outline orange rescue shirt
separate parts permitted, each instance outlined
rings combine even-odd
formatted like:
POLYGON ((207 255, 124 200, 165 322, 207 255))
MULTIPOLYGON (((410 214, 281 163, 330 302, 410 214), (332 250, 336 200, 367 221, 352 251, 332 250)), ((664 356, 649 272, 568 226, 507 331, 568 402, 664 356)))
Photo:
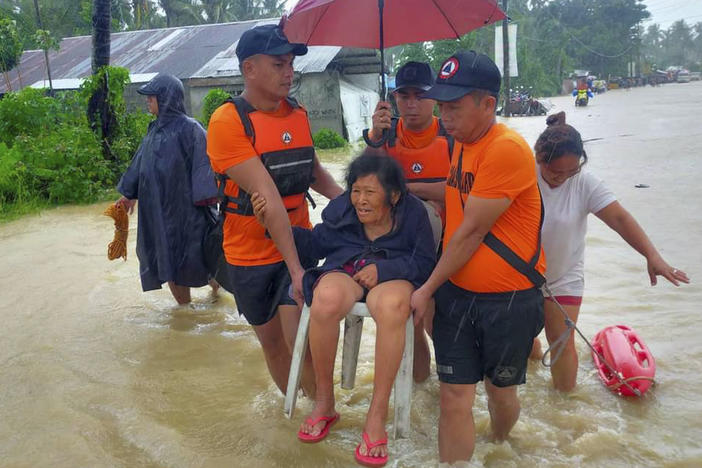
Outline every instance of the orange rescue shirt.
POLYGON ((407 148, 416 149, 420 149, 429 145, 437 137, 439 130, 439 120, 437 117, 433 117, 432 124, 425 129, 419 132, 415 132, 404 128, 404 123, 402 118, 399 119, 397 125, 397 137, 400 143, 407 148))
MULTIPOLYGON (((213 113, 209 124, 207 138, 207 150, 213 170, 224 175, 229 168, 258 156, 250 138, 246 135, 242 122, 233 103, 225 103, 213 113)), ((223 249, 228 263, 240 266, 249 266, 273 264, 284 260, 271 238, 266 238, 264 226, 260 225, 254 216, 243 216, 227 212, 225 219, 223 249)), ((306 200, 300 207, 288 212, 291 225, 311 228, 306 200)), ((276 111, 269 113, 271 117, 284 119, 293 111, 292 107, 284 99, 276 111)), ((225 194, 235 197, 238 192, 238 185, 229 178, 225 190, 225 194)), ((257 138, 265 138, 258 129, 257 138)))
MULTIPOLYGON (((463 219, 463 206, 469 195, 488 199, 507 198, 512 202, 492 227, 491 232, 517 254, 521 258, 528 262, 535 254, 540 226, 541 204, 536 175, 534 155, 526 142, 518 133, 501 124, 495 124, 481 140, 470 144, 455 144, 446 190, 446 205, 447 217, 444 241, 444 250, 463 219), (458 161, 462 150, 462 172, 458 174, 458 161)), ((505 292, 532 288, 533 284, 482 242, 469 261, 450 278, 451 282, 464 289, 475 292, 505 292)), ((545 256, 542 249, 535 269, 544 274, 546 267, 545 256)))

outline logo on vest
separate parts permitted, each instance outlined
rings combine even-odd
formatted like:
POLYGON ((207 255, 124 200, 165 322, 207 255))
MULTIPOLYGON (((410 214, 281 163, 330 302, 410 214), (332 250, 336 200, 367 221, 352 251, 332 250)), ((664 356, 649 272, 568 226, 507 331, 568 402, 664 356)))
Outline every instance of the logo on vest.
POLYGON ((439 78, 445 80, 451 78, 457 72, 459 67, 459 63, 457 59, 452 57, 445 61, 440 70, 439 78))
POLYGON ((422 163, 416 162, 412 164, 411 169, 413 173, 417 174, 421 173, 423 169, 423 165, 421 164, 422 163))
POLYGON ((281 136, 281 139, 284 144, 290 144, 292 141, 292 136, 288 131, 284 131, 281 136))

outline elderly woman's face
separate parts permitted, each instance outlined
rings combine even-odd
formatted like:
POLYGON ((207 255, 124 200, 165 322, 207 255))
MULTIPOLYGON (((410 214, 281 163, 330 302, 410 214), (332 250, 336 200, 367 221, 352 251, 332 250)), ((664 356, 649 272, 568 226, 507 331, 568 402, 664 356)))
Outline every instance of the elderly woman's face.
MULTIPOLYGON (((390 220, 391 207, 387 202, 386 192, 375 174, 371 174, 357 178, 351 189, 351 202, 355 209, 359 220, 364 224, 379 224, 390 220)), ((392 200, 394 204, 400 196, 397 194, 393 194, 392 200)))

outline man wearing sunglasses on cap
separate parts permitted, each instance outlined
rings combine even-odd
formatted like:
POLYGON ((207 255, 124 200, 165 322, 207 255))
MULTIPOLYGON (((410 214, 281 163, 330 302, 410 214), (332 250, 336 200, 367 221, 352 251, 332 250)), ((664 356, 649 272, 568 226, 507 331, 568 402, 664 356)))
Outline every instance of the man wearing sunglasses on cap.
POLYGON ((471 459, 474 450, 475 430, 472 411, 477 383, 483 379, 488 398, 492 435, 498 441, 505 439, 518 419, 520 411, 517 386, 525 383, 527 364, 533 339, 543 328, 543 298, 538 287, 494 249, 490 239, 495 240, 539 275, 543 275, 546 265, 540 242, 541 201, 534 169, 534 157, 529 146, 519 134, 496 122, 495 110, 501 82, 500 72, 492 60, 484 54, 460 51, 443 63, 434 86, 423 96, 438 101, 442 120, 448 133, 456 139, 445 191, 446 223, 442 256, 427 282, 414 292, 411 301, 416 320, 421 319, 433 295, 436 303, 433 332, 437 371, 440 381, 439 462, 452 463, 471 459))

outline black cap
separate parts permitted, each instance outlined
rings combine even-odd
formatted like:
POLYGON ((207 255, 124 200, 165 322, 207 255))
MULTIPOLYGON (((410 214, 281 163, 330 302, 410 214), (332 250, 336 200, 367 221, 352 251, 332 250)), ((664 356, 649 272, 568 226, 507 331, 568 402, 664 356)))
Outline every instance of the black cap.
POLYGON ((239 40, 236 49, 236 54, 240 62, 251 56, 258 54, 273 55, 284 55, 290 53, 297 55, 305 55, 308 50, 306 45, 301 43, 290 43, 281 28, 275 24, 269 24, 255 27, 244 32, 239 40))
POLYGON ((410 61, 403 65, 397 72, 395 82, 396 85, 395 90, 399 90, 405 88, 415 88, 426 91, 430 89, 434 83, 435 75, 429 64, 420 62, 410 61))
POLYGON ((144 95, 160 95, 171 89, 176 88, 180 89, 182 95, 183 91, 183 84, 178 78, 170 74, 164 73, 159 73, 148 82, 137 89, 137 93, 144 95))
POLYGON ((433 87, 421 97, 445 102, 457 100, 474 90, 482 90, 497 94, 500 90, 501 80, 500 71, 493 61, 486 55, 477 53, 473 51, 459 51, 442 64, 435 83, 433 87))

